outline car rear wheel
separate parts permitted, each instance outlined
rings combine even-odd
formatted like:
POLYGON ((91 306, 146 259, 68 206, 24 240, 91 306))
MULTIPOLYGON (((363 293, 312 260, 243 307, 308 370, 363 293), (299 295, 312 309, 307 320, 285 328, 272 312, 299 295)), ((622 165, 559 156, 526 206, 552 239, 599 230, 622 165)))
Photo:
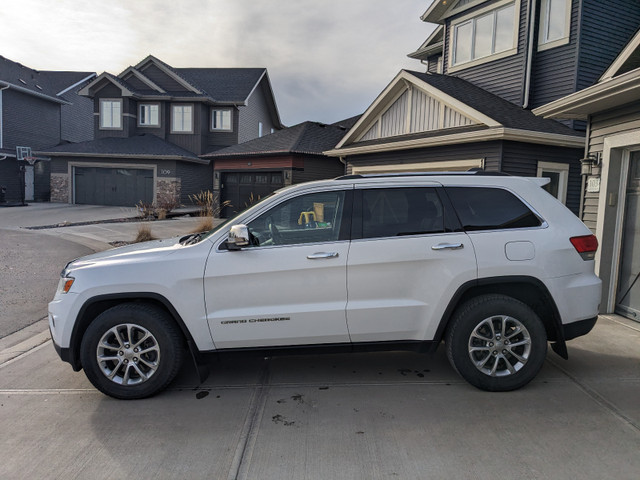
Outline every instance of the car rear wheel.
POLYGON ((88 327, 81 342, 81 361, 87 377, 96 388, 107 395, 122 399, 137 399, 151 396, 163 390, 173 379, 180 369, 184 354, 183 339, 180 331, 166 311, 152 305, 133 303, 126 303, 110 308, 98 316, 88 327))
POLYGON ((459 374, 471 384, 483 390, 494 391, 507 391, 519 388, 527 384, 535 377, 542 366, 546 356, 547 338, 544 326, 534 311, 527 305, 513 298, 501 295, 485 295, 470 300, 461 306, 454 315, 446 335, 447 353, 450 362, 459 374))

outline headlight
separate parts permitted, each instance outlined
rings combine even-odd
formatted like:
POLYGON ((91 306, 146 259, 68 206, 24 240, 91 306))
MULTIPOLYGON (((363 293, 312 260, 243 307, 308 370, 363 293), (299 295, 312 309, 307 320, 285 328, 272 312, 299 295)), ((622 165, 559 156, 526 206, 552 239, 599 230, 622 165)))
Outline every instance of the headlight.
POLYGON ((59 293, 68 293, 72 286, 75 280, 75 278, 67 276, 66 277, 62 277, 59 282, 58 289, 59 293))

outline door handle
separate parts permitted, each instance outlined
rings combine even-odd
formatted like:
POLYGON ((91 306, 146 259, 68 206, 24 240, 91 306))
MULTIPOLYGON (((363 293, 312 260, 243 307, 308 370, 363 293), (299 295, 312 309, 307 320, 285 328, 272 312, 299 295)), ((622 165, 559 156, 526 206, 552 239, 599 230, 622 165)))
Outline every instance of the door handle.
POLYGON ((319 259, 336 258, 339 256, 338 252, 316 252, 318 253, 311 254, 307 256, 307 259, 313 260, 315 259, 319 259))
POLYGON ((461 243, 442 243, 437 245, 431 246, 432 250, 447 250, 445 249, 454 250, 461 249, 465 246, 461 243))

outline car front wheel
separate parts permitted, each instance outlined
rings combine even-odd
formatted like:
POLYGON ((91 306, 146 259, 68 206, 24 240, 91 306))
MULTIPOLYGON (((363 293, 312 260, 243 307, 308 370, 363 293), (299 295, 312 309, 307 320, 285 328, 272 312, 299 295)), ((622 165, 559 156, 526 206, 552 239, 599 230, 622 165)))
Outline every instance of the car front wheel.
POLYGON ((525 304, 513 298, 501 295, 485 295, 469 300, 458 309, 453 318, 446 335, 447 354, 450 362, 462 377, 474 386, 486 391, 507 391, 517 389, 527 384, 535 377, 542 366, 546 356, 547 338, 544 326, 534 311, 525 304))
POLYGON ((137 399, 151 396, 161 391, 171 382, 178 372, 183 361, 184 351, 181 332, 166 312, 152 305, 133 303, 127 303, 115 306, 103 312, 89 325, 82 339, 80 356, 83 368, 87 377, 96 388, 107 395, 122 399, 137 399))

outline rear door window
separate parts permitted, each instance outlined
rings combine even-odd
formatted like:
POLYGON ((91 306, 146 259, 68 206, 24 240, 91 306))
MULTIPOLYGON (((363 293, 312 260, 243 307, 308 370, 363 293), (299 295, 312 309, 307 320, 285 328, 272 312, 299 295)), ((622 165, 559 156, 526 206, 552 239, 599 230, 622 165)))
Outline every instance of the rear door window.
POLYGON ((506 229, 531 228, 540 226, 542 223, 538 216, 533 213, 529 207, 509 191, 500 188, 482 187, 446 187, 446 191, 460 220, 465 231, 493 230, 506 229))

